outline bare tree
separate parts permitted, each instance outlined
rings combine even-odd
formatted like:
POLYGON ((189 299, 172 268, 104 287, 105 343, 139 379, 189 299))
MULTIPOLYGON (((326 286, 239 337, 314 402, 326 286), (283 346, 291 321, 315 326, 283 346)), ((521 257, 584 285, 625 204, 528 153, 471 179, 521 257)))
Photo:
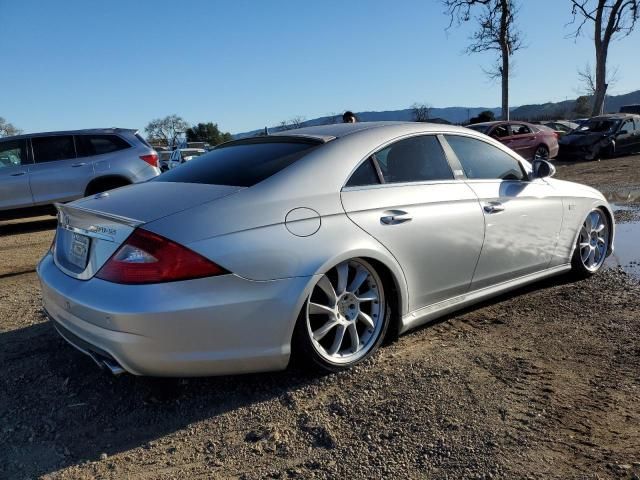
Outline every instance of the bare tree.
MULTIPOLYGON (((590 63, 587 63, 583 69, 579 69, 577 73, 581 86, 578 92, 584 95, 595 97, 596 91, 596 80, 595 72, 590 63)), ((607 90, 609 90, 617 83, 619 70, 617 66, 608 71, 606 83, 607 85, 607 90)))
POLYGON ((190 126, 186 121, 177 115, 173 114, 161 119, 155 119, 149 122, 145 129, 149 139, 153 142, 161 143, 167 146, 176 146, 178 138, 181 134, 185 133, 190 126))
POLYGON ((17 135, 23 132, 7 121, 2 117, 0 117, 0 137, 17 135))
POLYGON ((442 0, 451 19, 449 29, 456 20, 458 24, 472 20, 472 12, 480 11, 474 18, 480 27, 473 34, 471 38, 472 43, 466 50, 470 53, 493 51, 498 52, 497 64, 492 68, 484 71, 491 78, 500 78, 502 90, 502 119, 509 119, 509 94, 510 60, 514 53, 523 47, 521 36, 515 25, 517 11, 516 0, 442 0))
POLYGON ((640 0, 570 0, 572 5, 572 12, 573 18, 570 24, 577 24, 576 30, 569 35, 576 38, 582 34, 586 25, 591 21, 594 26, 594 41, 596 57, 594 98, 592 115, 597 115, 603 112, 605 96, 608 88, 607 79, 607 59, 610 43, 615 38, 623 38, 632 32, 638 19, 640 11, 640 0))
POLYGON ((305 122, 305 118, 301 116, 297 116, 287 121, 285 120, 281 121, 278 127, 278 131, 283 131, 301 128, 305 122))
POLYGON ((433 107, 427 103, 420 103, 416 102, 411 106, 412 114, 414 121, 419 122, 427 122, 431 117, 431 111, 433 107))

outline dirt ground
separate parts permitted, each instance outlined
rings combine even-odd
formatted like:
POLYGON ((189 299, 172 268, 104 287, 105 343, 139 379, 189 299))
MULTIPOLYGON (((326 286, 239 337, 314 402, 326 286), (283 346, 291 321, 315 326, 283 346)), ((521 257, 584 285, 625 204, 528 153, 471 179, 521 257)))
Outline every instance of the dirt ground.
MULTIPOLYGON (((48 217, 0 224, 0 478, 133 478, 137 479, 176 478, 475 478, 640 479, 640 284, 619 269, 609 269, 588 280, 574 282, 565 276, 545 281, 456 314, 412 332, 380 350, 370 362, 344 373, 319 377, 294 369, 278 373, 217 378, 164 380, 125 376, 114 378, 98 370, 93 362, 60 339, 43 317, 34 266, 52 241, 54 221, 48 217)), ((640 190, 640 156, 598 162, 558 166, 558 177, 586 183, 633 202, 633 192, 640 190)))

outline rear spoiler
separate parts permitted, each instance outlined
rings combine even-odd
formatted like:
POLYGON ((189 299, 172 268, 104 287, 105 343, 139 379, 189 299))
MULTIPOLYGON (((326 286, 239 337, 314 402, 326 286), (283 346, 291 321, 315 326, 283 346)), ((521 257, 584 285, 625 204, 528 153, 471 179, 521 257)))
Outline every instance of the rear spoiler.
MULTIPOLYGON (((63 226, 69 222, 65 221, 74 211, 83 212, 102 219, 114 221, 131 227, 136 228, 145 223, 142 221, 126 217, 85 208, 75 205, 72 206, 67 204, 55 203, 54 205, 58 211, 58 220, 61 226, 63 226)), ((104 192, 96 195, 108 195, 108 192, 104 192)))

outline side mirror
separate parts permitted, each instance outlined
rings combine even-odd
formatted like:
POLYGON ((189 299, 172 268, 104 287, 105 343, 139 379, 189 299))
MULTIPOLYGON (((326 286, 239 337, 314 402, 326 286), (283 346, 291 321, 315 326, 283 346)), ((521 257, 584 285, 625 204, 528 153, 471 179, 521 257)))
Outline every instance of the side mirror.
POLYGON ((532 162, 532 172, 531 179, 542 178, 546 178, 554 176, 556 172, 556 168, 549 162, 541 159, 537 159, 532 162))

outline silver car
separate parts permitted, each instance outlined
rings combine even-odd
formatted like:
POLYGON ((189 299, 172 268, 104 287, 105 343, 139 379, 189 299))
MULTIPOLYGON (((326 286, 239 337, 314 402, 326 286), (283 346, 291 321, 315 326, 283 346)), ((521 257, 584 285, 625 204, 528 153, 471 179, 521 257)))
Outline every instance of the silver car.
POLYGON ((114 188, 151 179, 160 173, 157 154, 147 142, 134 130, 113 128, 29 134, 0 139, 0 217, 28 215, 56 202, 66 202, 114 188))
POLYGON ((330 371, 347 368, 371 356, 386 336, 403 333, 431 319, 530 282, 572 270, 578 277, 596 273, 613 249, 614 225, 612 211, 602 195, 590 187, 551 178, 555 168, 543 159, 530 164, 495 140, 466 128, 422 123, 358 123, 305 128, 290 132, 229 142, 151 181, 60 206, 56 242, 38 265, 45 310, 64 339, 115 373, 160 376, 199 376, 284 369, 292 357, 330 371))

